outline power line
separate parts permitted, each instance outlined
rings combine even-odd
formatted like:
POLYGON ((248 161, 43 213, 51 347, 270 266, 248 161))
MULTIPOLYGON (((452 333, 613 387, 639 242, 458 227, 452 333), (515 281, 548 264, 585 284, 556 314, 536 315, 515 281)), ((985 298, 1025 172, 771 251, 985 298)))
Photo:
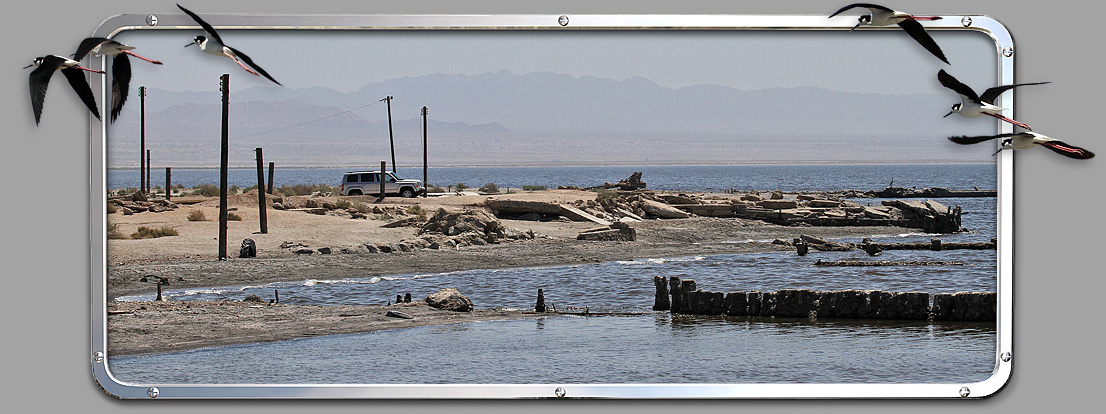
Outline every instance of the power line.
POLYGON ((381 101, 371 103, 361 106, 337 113, 319 118, 295 124, 279 128, 264 131, 235 137, 236 139, 243 138, 247 138, 267 134, 297 127, 316 122, 334 117, 348 113, 380 103, 381 101))

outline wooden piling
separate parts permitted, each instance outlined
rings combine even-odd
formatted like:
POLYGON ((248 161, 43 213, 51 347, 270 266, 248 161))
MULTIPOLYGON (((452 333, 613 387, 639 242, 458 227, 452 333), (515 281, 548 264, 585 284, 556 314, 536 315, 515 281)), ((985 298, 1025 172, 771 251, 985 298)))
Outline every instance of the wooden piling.
POLYGON ((664 276, 655 276, 653 277, 656 289, 655 302, 652 309, 655 311, 671 310, 671 305, 669 295, 668 282, 664 276))
POLYGON ((139 191, 144 194, 148 191, 144 180, 145 172, 147 167, 144 156, 146 152, 145 147, 145 105, 146 87, 141 85, 139 89, 140 101, 140 150, 139 154, 140 162, 139 180, 140 182, 139 191))
POLYGON ((166 201, 171 201, 171 168, 166 166, 165 171, 165 184, 166 192, 165 197, 166 201))
POLYGON ((379 197, 377 201, 378 203, 383 201, 386 196, 385 191, 386 162, 381 160, 380 165, 380 172, 378 176, 379 186, 379 197))
POLYGON ((671 299, 670 310, 674 313, 683 313, 683 305, 682 296, 680 293, 681 279, 677 276, 673 276, 669 278, 669 292, 671 299))
POLYGON ((220 166, 220 193, 219 216, 219 235, 218 260, 227 260, 228 193, 228 177, 229 129, 229 74, 225 73, 220 77, 220 87, 222 95, 221 151, 220 166))
POLYGON ((930 242, 931 242, 931 250, 938 251, 942 250, 942 243, 941 239, 933 238, 932 238, 930 242))
POLYGON ((150 177, 150 173, 152 169, 151 160, 151 152, 147 148, 146 152, 146 156, 145 187, 147 192, 152 193, 151 181, 150 177))
POLYGON ((809 245, 805 241, 800 238, 796 238, 792 241, 797 250, 797 255, 804 256, 808 253, 809 249, 809 245))
POLYGON ((542 288, 538 288, 537 299, 535 307, 535 312, 542 313, 546 312, 546 307, 542 288))
POLYGON ((429 188, 428 179, 428 167, 427 144, 427 107, 423 105, 421 112, 423 120, 423 184, 424 190, 423 197, 427 197, 429 188))
POLYGON ((265 188, 264 173, 263 151, 261 147, 255 148, 256 155, 257 177, 257 190, 259 212, 260 232, 262 234, 267 234, 267 213, 265 192, 261 190, 265 188))
POLYGON ((274 185, 273 183, 274 179, 274 175, 275 163, 270 161, 268 165, 268 169, 267 194, 273 194, 274 189, 274 185))

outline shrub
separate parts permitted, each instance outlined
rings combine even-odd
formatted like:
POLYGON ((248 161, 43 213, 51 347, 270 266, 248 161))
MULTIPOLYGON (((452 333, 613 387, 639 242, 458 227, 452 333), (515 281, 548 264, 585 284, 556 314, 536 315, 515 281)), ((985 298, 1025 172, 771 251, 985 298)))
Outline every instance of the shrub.
POLYGON ((178 232, 175 230, 166 226, 163 226, 159 228, 151 228, 143 226, 140 226, 135 233, 130 234, 132 239, 141 239, 156 238, 168 236, 177 236, 178 232))
POLYGON ((442 193, 448 191, 444 188, 436 186, 428 186, 427 188, 427 192, 430 193, 442 193))
POLYGON ((309 185, 299 184, 290 186, 284 185, 278 188, 274 188, 274 193, 286 196, 309 195, 317 191, 323 193, 336 193, 338 192, 337 188, 324 184, 309 185))
POLYGON ((234 212, 228 212, 227 215, 227 220, 230 221, 242 221, 242 220, 241 216, 240 216, 234 212))
POLYGON ((416 204, 409 207, 406 209, 406 213, 415 215, 421 220, 427 220, 427 211, 420 206, 416 204))
POLYGON ((372 210, 370 208, 367 204, 362 203, 353 203, 353 208, 360 213, 365 214, 372 210))
POLYGON ((457 191, 461 191, 470 187, 463 183, 459 183, 454 186, 457 190, 457 191))
POLYGON ((208 197, 214 197, 220 195, 220 191, 219 187, 213 184, 201 184, 193 187, 194 191, 193 190, 192 195, 198 195, 208 197))
POLYGON ((204 213, 200 210, 192 210, 188 215, 188 221, 204 221, 206 218, 204 213))
POLYGON ((490 193, 494 194, 500 192, 499 188, 496 184, 492 183, 488 183, 483 186, 479 188, 479 191, 485 193, 490 193))
POLYGON ((341 199, 337 201, 336 200, 335 207, 338 209, 343 209, 343 210, 352 208, 352 203, 347 200, 341 199))
POLYGON ((521 190, 528 191, 540 191, 545 190, 548 188, 546 186, 536 185, 524 185, 521 190))
POLYGON ((118 211, 117 207, 114 203, 110 202, 106 204, 106 213, 108 214, 112 214, 118 211))
POLYGON ((615 191, 607 189, 600 188, 596 189, 590 190, 597 193, 597 198, 601 199, 610 198, 616 198, 620 195, 615 191))
POLYGON ((107 228, 107 239, 126 239, 127 237, 126 235, 120 232, 118 223, 108 223, 107 228))

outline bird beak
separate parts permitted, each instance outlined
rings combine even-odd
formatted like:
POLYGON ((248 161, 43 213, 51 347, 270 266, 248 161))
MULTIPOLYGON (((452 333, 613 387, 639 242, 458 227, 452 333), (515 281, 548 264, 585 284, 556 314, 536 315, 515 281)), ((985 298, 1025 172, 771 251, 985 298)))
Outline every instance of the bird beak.
POLYGON ((862 22, 858 22, 851 30, 850 28, 850 32, 856 30, 854 29, 858 28, 861 23, 862 22))
POLYGON ((1000 151, 1001 153, 1002 148, 1001 148, 994 153, 991 155, 993 156, 997 155, 1000 151))
POLYGON ((184 46, 184 47, 188 47, 193 45, 196 43, 192 42, 194 43, 190 43, 184 46))
POLYGON ((22 68, 24 69, 29 68, 35 65, 32 64, 24 67, 22 68))
POLYGON ((942 117, 947 117, 953 114, 956 111, 950 111, 949 113, 942 117))

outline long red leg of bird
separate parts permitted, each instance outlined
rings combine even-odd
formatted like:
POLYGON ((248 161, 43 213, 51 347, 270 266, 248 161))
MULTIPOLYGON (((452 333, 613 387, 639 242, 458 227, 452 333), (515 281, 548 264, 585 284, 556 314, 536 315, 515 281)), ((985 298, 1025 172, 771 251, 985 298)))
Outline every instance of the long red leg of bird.
POLYGON ((1069 153, 1082 155, 1085 154, 1085 150, 1063 145, 1053 142, 1045 142, 1039 144, 1052 148, 1069 153))
POLYGON ((940 20, 943 18, 940 16, 914 16, 910 19, 919 21, 928 20, 940 20))
POLYGON ((91 72, 101 74, 105 74, 106 72, 98 70, 95 70, 87 68, 80 66, 74 66, 74 68, 75 68, 91 72))
POLYGON ((146 61, 154 64, 161 65, 162 65, 162 62, 146 58, 128 50, 122 52, 127 54, 146 61))
POLYGON ((985 114, 999 119, 1012 124, 1023 128, 1027 130, 1033 130, 1026 124, 1018 121, 996 114, 989 113, 985 113, 985 114))
POLYGON ((231 58, 237 63, 244 69, 250 73, 256 76, 260 76, 260 74, 254 71, 249 68, 236 58, 231 58))

